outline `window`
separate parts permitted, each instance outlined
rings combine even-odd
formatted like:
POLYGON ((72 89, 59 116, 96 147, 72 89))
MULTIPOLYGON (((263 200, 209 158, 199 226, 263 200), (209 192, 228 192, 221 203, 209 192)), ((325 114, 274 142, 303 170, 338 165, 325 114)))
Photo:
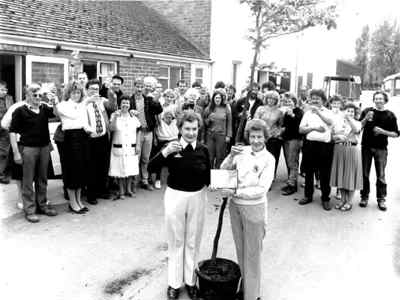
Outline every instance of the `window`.
POLYGON ((204 73, 203 68, 196 68, 195 71, 195 82, 200 82, 198 83, 203 84, 204 73))
POLYGON ((117 74, 117 63, 115 62, 108 62, 100 61, 98 62, 97 63, 97 74, 99 79, 102 83, 108 79, 111 79, 112 76, 116 74, 117 74))
POLYGON ((27 55, 26 58, 26 83, 29 84, 33 82, 40 83, 54 83, 57 85, 67 84, 68 80, 68 59, 60 58, 39 56, 27 55))
POLYGON ((175 88, 178 81, 182 79, 183 77, 183 69, 182 67, 162 66, 159 70, 159 74, 158 79, 159 81, 162 85, 163 89, 171 88, 175 88))

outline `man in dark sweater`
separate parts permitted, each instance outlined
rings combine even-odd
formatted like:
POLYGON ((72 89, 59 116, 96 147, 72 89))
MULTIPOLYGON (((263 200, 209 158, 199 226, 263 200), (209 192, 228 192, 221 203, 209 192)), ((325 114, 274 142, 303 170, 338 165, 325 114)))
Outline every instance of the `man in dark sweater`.
POLYGON ((379 209, 384 211, 388 208, 385 203, 387 193, 385 175, 385 169, 387 161, 388 149, 387 151, 388 137, 399 137, 399 132, 396 117, 394 113, 384 108, 388 101, 388 97, 386 93, 379 91, 374 93, 373 98, 375 107, 366 108, 361 114, 360 119, 363 127, 362 144, 363 186, 361 193, 361 200, 359 204, 362 208, 368 206, 368 200, 370 189, 369 177, 372 161, 373 158, 375 163, 376 179, 376 195, 379 209))
MULTIPOLYGON (((36 84, 32 84, 27 88, 26 99, 27 104, 16 109, 13 114, 10 129, 10 139, 16 164, 22 164, 23 171, 22 186, 22 195, 25 217, 29 222, 40 222, 36 213, 44 214, 50 216, 58 215, 55 209, 46 204, 47 192, 47 174, 50 152, 50 138, 48 126, 49 118, 55 117, 53 113, 53 108, 45 104, 41 104, 40 86, 36 84), (23 148, 21 153, 18 148, 16 134, 20 134, 20 144, 23 148), (35 194, 33 188, 33 182, 35 182, 35 194)), ((57 98, 50 97, 50 105, 54 105, 53 100, 57 98)))
MULTIPOLYGON (((7 184, 10 182, 9 178, 7 177, 6 170, 8 165, 8 161, 10 149, 10 145, 9 134, 6 129, 0 127, 0 183, 7 184)), ((0 122, 6 113, 9 108, 13 104, 13 100, 11 96, 7 94, 7 85, 5 81, 0 81, 0 122)))

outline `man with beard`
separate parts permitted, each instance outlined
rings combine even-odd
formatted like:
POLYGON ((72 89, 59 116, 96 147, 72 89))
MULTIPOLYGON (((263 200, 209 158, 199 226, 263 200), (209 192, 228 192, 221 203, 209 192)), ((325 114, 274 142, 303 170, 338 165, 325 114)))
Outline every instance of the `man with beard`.
POLYGON ((239 99, 236 104, 236 112, 239 119, 238 124, 235 141, 237 143, 244 143, 244 129, 246 125, 247 121, 253 119, 255 112, 259 106, 263 105, 262 100, 258 98, 259 88, 260 90, 258 83, 253 83, 248 87, 248 91, 246 97, 239 99))

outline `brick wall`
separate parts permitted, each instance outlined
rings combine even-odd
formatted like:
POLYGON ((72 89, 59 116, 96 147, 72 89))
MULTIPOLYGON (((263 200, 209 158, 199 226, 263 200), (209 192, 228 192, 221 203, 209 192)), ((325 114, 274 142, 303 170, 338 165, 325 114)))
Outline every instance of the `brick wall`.
MULTIPOLYGON (((184 68, 183 79, 190 83, 191 73, 191 64, 177 61, 166 61, 153 59, 135 58, 130 58, 126 56, 110 55, 96 53, 80 52, 79 60, 105 61, 117 62, 119 73, 125 80, 122 90, 128 94, 132 94, 134 78, 138 77, 153 76, 158 78, 161 66, 176 66, 184 68)), ((56 53, 51 49, 1 44, 0 45, 0 53, 17 54, 24 54, 44 56, 66 58, 72 63, 71 51, 62 50, 56 53)), ((33 71, 37 77, 42 78, 47 80, 51 77, 50 73, 56 70, 47 64, 37 64, 33 71)), ((72 66, 69 71, 73 70, 72 66)), ((54 75, 56 78, 60 79, 54 75)))
POLYGON ((179 0, 166 0, 162 1, 143 1, 147 6, 152 8, 162 15, 182 32, 184 36, 190 40, 195 45, 201 49, 205 54, 210 55, 210 38, 211 16, 211 0, 187 0, 183 1, 179 0))

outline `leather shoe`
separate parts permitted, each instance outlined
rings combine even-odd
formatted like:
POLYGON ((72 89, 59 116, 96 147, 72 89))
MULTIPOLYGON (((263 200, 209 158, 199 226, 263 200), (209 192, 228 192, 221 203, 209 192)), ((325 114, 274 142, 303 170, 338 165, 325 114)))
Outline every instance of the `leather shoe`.
POLYGON ((179 289, 175 289, 169 286, 167 290, 167 296, 169 300, 178 299, 180 290, 179 289))
POLYGON ((92 205, 97 205, 98 203, 97 199, 93 198, 94 199, 87 199, 87 202, 92 205))
POLYGON ((40 214, 52 217, 52 216, 56 216, 58 215, 57 211, 53 208, 48 206, 45 206, 37 209, 37 213, 40 214))
POLYGON ((30 222, 32 223, 36 223, 40 221, 39 217, 35 214, 27 214, 26 216, 25 214, 25 219, 30 222))
POLYGON ((331 206, 329 201, 322 201, 322 205, 323 209, 327 211, 331 210, 332 207, 331 206))
POLYGON ((362 198, 360 201, 359 206, 364 208, 367 207, 368 203, 368 199, 366 198, 362 198))
POLYGON ((189 299, 197 299, 198 294, 198 290, 196 286, 193 286, 187 285, 185 286, 189 297, 191 298, 189 299))
POLYGON ((304 198, 302 199, 297 203, 300 205, 304 205, 308 204, 312 202, 312 199, 308 198, 304 198))
POLYGON ((141 185, 142 189, 144 189, 149 191, 153 191, 154 190, 153 186, 148 183, 144 183, 141 185))
POLYGON ((282 195, 286 196, 291 195, 297 192, 297 187, 293 186, 289 186, 284 190, 282 191, 282 195))
POLYGON ((378 208, 383 211, 386 211, 387 209, 387 207, 385 203, 385 200, 379 200, 378 203, 378 208))

